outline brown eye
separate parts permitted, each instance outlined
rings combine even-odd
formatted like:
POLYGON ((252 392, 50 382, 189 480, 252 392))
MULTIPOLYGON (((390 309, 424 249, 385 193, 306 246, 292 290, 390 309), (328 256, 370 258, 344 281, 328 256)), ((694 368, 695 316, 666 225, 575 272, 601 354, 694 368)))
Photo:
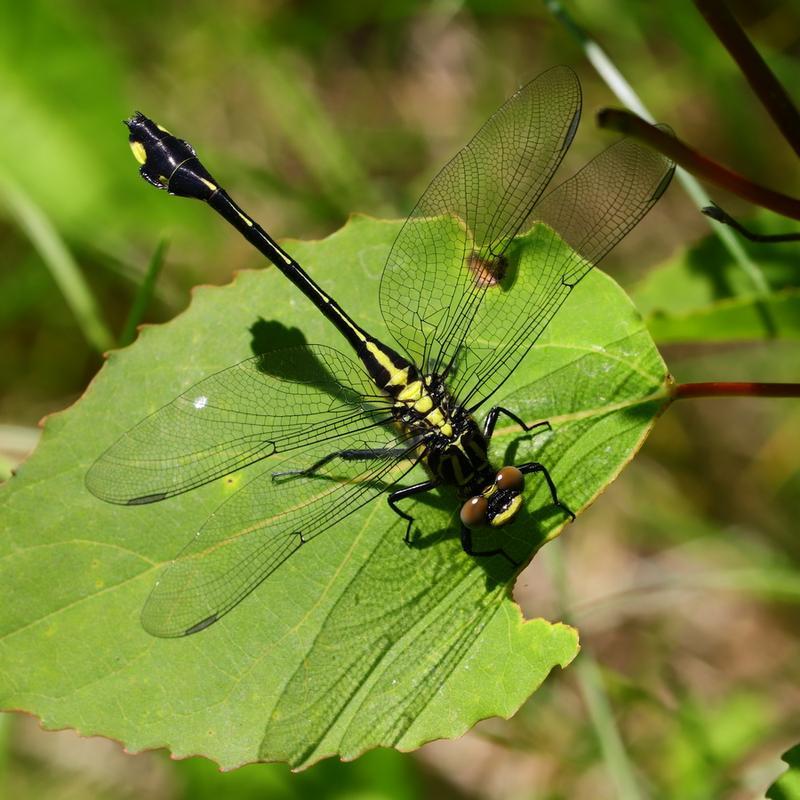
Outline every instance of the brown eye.
POLYGON ((463 504, 460 513, 460 517, 462 522, 466 527, 471 529, 479 527, 487 523, 487 519, 488 503, 485 497, 479 495, 468 500, 463 504))
POLYGON ((499 471, 495 479, 495 484, 499 490, 511 490, 517 492, 521 492, 524 486, 524 477, 522 473, 518 468, 511 466, 506 466, 499 471))

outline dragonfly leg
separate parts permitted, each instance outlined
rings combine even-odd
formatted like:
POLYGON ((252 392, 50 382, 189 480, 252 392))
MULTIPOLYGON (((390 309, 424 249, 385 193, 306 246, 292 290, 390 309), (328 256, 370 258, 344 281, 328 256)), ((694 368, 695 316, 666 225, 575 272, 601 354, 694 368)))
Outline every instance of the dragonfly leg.
POLYGON ((402 488, 395 491, 390 494, 387 499, 390 507, 394 512, 407 521, 407 528, 404 537, 404 542, 410 546, 411 542, 410 536, 414 520, 412 516, 398 507, 397 502, 408 498, 431 490, 438 485, 436 482, 429 480, 411 486, 402 488))
POLYGON ((346 461, 362 460, 366 461, 392 457, 401 457, 406 455, 409 450, 400 448, 392 449, 376 449, 354 449, 338 451, 328 454, 307 468, 298 470, 291 470, 272 473, 273 480, 288 476, 307 476, 315 474, 319 469, 331 461, 339 458, 346 461))
POLYGON ((538 422, 529 426, 518 416, 506 408, 499 406, 495 406, 488 413, 484 426, 484 435, 487 441, 491 439, 498 419, 501 413, 507 416, 521 426, 524 431, 528 432, 538 427, 545 427, 550 430, 552 425, 547 421, 538 422))
POLYGON ((484 551, 475 551, 472 539, 472 531, 467 527, 462 525, 461 530, 461 544, 464 552, 473 557, 489 557, 497 555, 501 555, 514 567, 518 567, 523 562, 518 562, 513 559, 501 548, 497 548, 484 551))
POLYGON ((531 462, 519 466, 520 471, 525 474, 541 473, 546 480, 551 496, 554 505, 570 516, 572 521, 576 519, 575 515, 568 506, 559 499, 555 485, 547 469, 541 463, 535 462, 531 462))

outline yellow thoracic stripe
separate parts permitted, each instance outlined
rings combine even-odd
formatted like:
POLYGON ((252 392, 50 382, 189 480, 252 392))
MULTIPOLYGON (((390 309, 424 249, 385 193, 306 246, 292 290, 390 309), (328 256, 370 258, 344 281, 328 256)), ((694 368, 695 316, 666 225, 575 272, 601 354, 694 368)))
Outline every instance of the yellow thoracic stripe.
POLYGON ((446 420, 440 408, 436 407, 426 415, 426 420, 434 427, 438 427, 444 436, 452 436, 453 432, 452 426, 446 420))
POLYGON ((445 423, 444 415, 442 413, 441 409, 435 407, 426 417, 430 424, 437 427, 442 427, 445 423))
POLYGON ((433 399, 427 394, 418 399, 413 406, 414 410, 422 414, 425 414, 433 408, 433 399))
POLYGON ((421 380, 415 380, 410 383, 398 394, 397 399, 403 402, 415 402, 421 398, 423 393, 423 385, 421 380))

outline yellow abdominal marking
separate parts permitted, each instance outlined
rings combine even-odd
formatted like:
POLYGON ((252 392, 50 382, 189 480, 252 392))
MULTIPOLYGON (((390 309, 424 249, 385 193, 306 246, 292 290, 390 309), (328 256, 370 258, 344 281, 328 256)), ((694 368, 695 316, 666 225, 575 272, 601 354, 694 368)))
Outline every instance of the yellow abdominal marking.
MULTIPOLYGON (((209 188, 212 192, 217 191, 217 186, 210 181, 204 178, 200 178, 201 182, 209 188)), ((250 221, 245 218, 248 223, 252 225, 250 221)), ((244 216, 241 213, 240 216, 244 216)))
MULTIPOLYGON (((242 220, 249 226, 252 227, 254 223, 245 215, 241 212, 237 210, 237 212, 242 220)), ((205 180, 203 180, 204 183, 215 190, 217 187, 205 180)))
MULTIPOLYGON (((364 335, 356 326, 351 323, 348 319, 340 317, 341 321, 345 324, 352 330, 353 330, 359 340, 366 341, 366 337, 364 335)), ((331 301, 329 297, 321 293, 319 294, 325 302, 330 304, 331 301)))
POLYGON ((408 382, 409 368, 405 367, 401 369, 397 369, 388 356, 372 342, 367 343, 367 349, 373 356, 382 368, 383 367, 389 374, 389 378, 386 384, 388 386, 403 386, 408 382))
POLYGON ((511 501, 507 509, 496 515, 494 517, 490 522, 491 526, 496 527, 504 525, 514 517, 519 509, 522 501, 522 496, 517 494, 511 501))
POLYGON ((440 408, 434 406, 433 399, 425 392, 422 380, 416 380, 408 383, 410 367, 404 367, 399 369, 395 366, 388 355, 373 342, 367 342, 367 349, 381 367, 390 374, 385 386, 403 386, 397 397, 398 402, 411 405, 413 409, 425 417, 426 421, 433 427, 438 428, 443 435, 449 437, 453 435, 453 430, 440 408))
POLYGON ((138 163, 144 165, 146 161, 146 152, 144 147, 142 143, 138 141, 130 141, 130 147, 133 154, 138 163))

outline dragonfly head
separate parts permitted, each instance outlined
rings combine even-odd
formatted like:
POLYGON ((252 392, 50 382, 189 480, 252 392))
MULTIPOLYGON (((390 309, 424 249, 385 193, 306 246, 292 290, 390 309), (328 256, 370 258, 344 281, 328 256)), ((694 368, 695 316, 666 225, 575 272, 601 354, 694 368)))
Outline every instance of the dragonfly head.
POLYGON ((198 159, 194 148, 187 142, 178 138, 140 112, 136 112, 131 118, 125 121, 129 131, 129 143, 134 156, 140 165, 140 175, 153 186, 167 190, 171 194, 179 196, 207 200, 218 190, 216 183, 198 159))
POLYGON ((499 527, 512 522, 522 505, 522 492, 524 488, 524 475, 518 468, 511 466, 504 466, 497 474, 494 481, 480 494, 470 498, 462 505, 460 516, 462 523, 468 528, 473 529, 485 526, 499 527))

